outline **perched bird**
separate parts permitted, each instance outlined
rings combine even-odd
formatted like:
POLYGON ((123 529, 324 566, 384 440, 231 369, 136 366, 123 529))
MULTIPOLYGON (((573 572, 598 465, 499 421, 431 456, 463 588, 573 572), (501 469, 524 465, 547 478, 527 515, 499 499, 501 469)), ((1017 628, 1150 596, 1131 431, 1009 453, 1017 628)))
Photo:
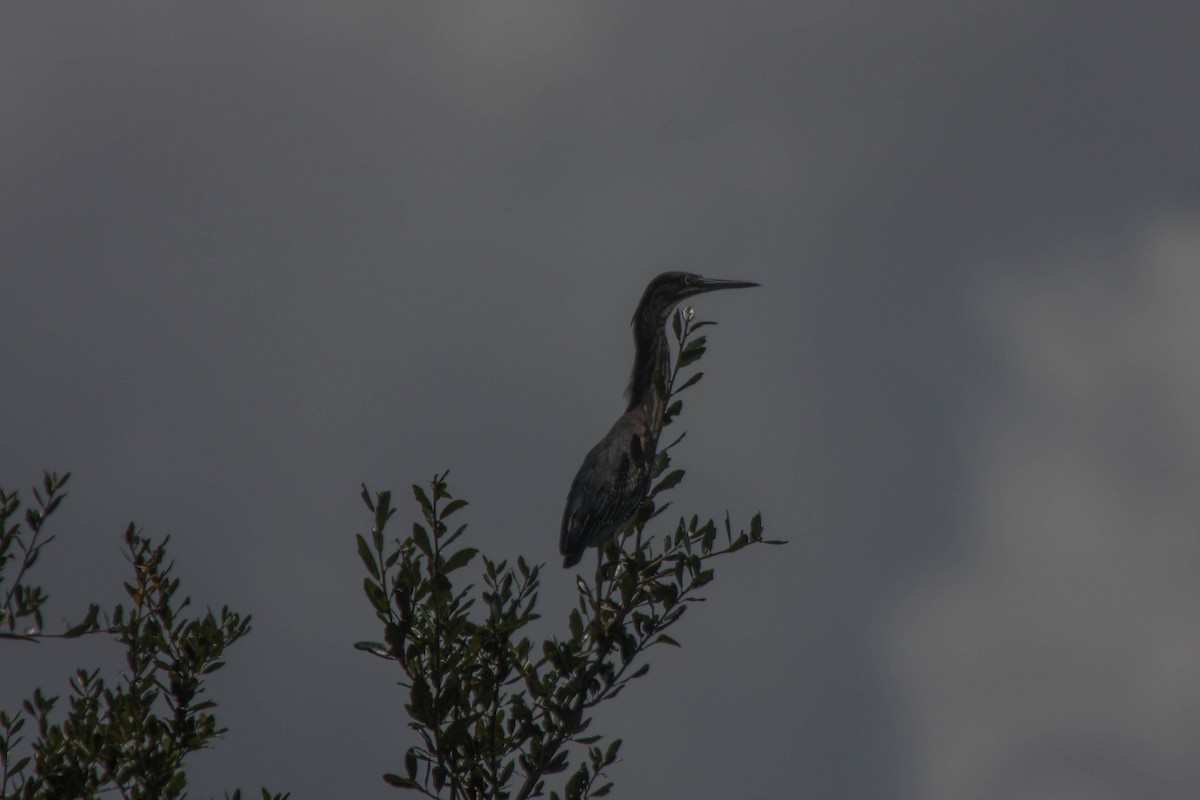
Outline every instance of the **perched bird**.
POLYGON ((635 345, 635 360, 628 392, 629 406, 608 432, 587 454, 572 483, 563 516, 559 547, 566 569, 578 563, 587 547, 600 546, 629 523, 649 489, 666 400, 654 379, 656 372, 665 379, 669 377, 671 363, 665 325, 675 307, 686 298, 708 291, 758 286, 751 282, 710 279, 686 272, 665 272, 654 278, 647 286, 635 311, 632 322, 635 345))

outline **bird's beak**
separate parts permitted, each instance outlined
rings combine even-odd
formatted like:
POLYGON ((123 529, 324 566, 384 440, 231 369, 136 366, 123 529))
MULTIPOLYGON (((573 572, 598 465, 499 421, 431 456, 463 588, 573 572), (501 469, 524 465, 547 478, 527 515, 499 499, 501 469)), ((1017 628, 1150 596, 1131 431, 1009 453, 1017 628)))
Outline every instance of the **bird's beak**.
POLYGON ((696 288, 696 293, 724 289, 747 288, 760 286, 753 282, 719 279, 702 279, 700 284, 696 288))

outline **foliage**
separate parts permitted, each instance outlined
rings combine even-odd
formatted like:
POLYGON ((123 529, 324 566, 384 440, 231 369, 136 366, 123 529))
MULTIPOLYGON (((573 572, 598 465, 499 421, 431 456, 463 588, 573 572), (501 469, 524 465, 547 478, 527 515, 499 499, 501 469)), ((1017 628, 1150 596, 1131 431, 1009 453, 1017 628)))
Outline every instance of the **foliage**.
MULTIPOLYGON (((671 452, 682 436, 658 451, 653 483, 628 530, 599 552, 593 580, 576 577, 577 597, 561 635, 535 642, 526 629, 535 620, 542 565, 494 559, 458 542, 468 527, 449 522, 467 503, 450 495, 445 472, 413 491, 422 516, 405 538, 386 540, 385 531, 395 513, 390 492, 361 493, 375 520, 369 535, 357 537, 358 552, 368 572, 363 588, 383 628, 383 642, 359 642, 356 647, 394 662, 404 674, 409 699, 405 707, 419 741, 404 754, 402 770, 382 776, 387 783, 432 797, 459 800, 548 797, 556 800, 606 797, 612 790, 606 773, 619 758, 621 741, 591 732, 592 710, 650 670, 643 655, 656 645, 680 646, 668 632, 714 576, 711 560, 755 544, 782 544, 764 537, 760 515, 735 535, 727 514, 722 524, 685 517, 663 536, 648 535, 646 526, 669 507, 662 498, 684 478, 684 470, 671 469, 671 452), (463 583, 459 576, 474 562, 482 567, 479 583, 463 583)), ((82 621, 53 634, 44 630, 43 610, 49 594, 30 579, 41 552, 55 537, 46 535, 45 524, 61 505, 70 476, 47 472, 23 515, 20 495, 0 488, 0 637, 16 645, 96 635, 111 637, 124 651, 124 667, 115 679, 95 669, 77 669, 66 702, 37 688, 15 712, 0 711, 0 798, 91 798, 106 794, 138 799, 186 797, 186 758, 222 734, 206 692, 206 678, 224 665, 225 650, 249 632, 250 618, 228 610, 190 615, 164 541, 157 545, 130 524, 123 545, 134 576, 123 586, 128 599, 107 611, 92 603, 82 621)), ((700 372, 677 384, 678 373, 704 356, 706 342, 688 308, 672 318, 678 356, 672 374, 653 377, 666 402, 664 426, 682 411, 680 394, 703 378, 700 372)), ((262 800, 286 799, 262 789, 262 800)))
MULTIPOLYGON (((644 535, 646 524, 669 507, 660 498, 683 479, 684 470, 669 471, 671 450, 683 435, 658 453, 654 483, 628 532, 603 550, 592 582, 577 577, 577 605, 568 613, 565 635, 536 644, 522 633, 535 618, 541 565, 493 560, 472 547, 456 546, 467 525, 451 528, 448 520, 467 504, 451 495, 444 473, 433 478, 428 489, 412 486, 422 517, 404 539, 385 543, 385 531, 395 512, 390 491, 361 494, 375 521, 368 536, 357 535, 358 552, 366 568, 364 591, 383 628, 383 642, 358 642, 357 648, 392 661, 403 671, 408 695, 407 712, 420 743, 407 749, 402 771, 383 775, 385 782, 432 797, 471 800, 540 797, 548 791, 547 780, 570 770, 560 790, 549 790, 552 800, 603 797, 613 788, 604 773, 618 758, 621 741, 590 732, 591 710, 649 672, 648 662, 637 666, 644 652, 657 645, 679 646, 667 632, 715 575, 710 560, 754 544, 782 544, 765 538, 759 514, 735 537, 727 515, 720 534, 714 520, 680 519, 673 531, 659 539, 644 535), (453 575, 477 559, 482 563, 481 590, 453 575)), ((676 312, 672 322, 679 355, 671 376, 655 376, 667 401, 666 425, 683 409, 678 394, 701 380, 701 372, 676 387, 678 372, 703 356, 706 337, 688 338, 708 322, 692 324, 691 309, 676 312)))
POLYGON ((0 592, 4 598, 0 609, 0 638, 30 638, 28 634, 13 633, 21 620, 31 618, 37 627, 30 630, 30 635, 43 626, 41 609, 47 598, 43 588, 25 582, 27 574, 37 561, 42 550, 55 537, 41 538, 45 521, 56 511, 65 495, 63 489, 71 474, 44 473, 42 490, 32 489, 38 507, 27 509, 24 516, 24 530, 19 522, 10 522, 19 515, 21 504, 18 492, 7 492, 0 486, 0 592), (16 574, 5 590, 4 572, 7 564, 19 561, 16 574))
MULTIPOLYGON (((41 491, 33 490, 37 506, 24 514, 24 526, 11 523, 21 508, 19 494, 0 489, 0 590, 7 565, 18 564, 15 577, 3 593, 0 623, 3 637, 30 642, 95 634, 108 634, 125 649, 125 669, 115 681, 103 677, 99 670, 79 669, 72 680, 65 718, 53 720, 60 698, 36 689, 17 712, 0 711, 0 794, 5 798, 89 798, 114 791, 122 798, 184 798, 186 757, 224 733, 212 712, 216 702, 203 698, 205 678, 223 666, 225 649, 248 633, 251 619, 224 608, 198 616, 183 615, 190 598, 176 599, 179 586, 166 552, 167 539, 157 546, 130 524, 124 535, 125 554, 133 569, 133 579, 123 585, 129 601, 103 614, 93 604, 82 622, 57 635, 43 632, 42 608, 48 597, 45 590, 26 581, 41 551, 54 537, 41 538, 44 524, 60 504, 70 474, 45 473, 41 491), (22 748, 29 722, 37 733, 28 747, 22 748), (32 620, 35 624, 18 632, 20 620, 32 620)), ((287 797, 262 790, 263 800, 283 800, 287 797)))

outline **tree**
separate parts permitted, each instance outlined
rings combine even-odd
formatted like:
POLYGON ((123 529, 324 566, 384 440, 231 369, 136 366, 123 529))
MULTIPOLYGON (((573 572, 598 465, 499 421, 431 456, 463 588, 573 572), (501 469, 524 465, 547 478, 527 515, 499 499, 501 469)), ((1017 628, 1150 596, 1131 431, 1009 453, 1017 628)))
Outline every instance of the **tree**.
MULTIPOLYGON (((735 535, 730 522, 681 518, 661 539, 648 534, 648 526, 671 506, 662 498, 684 478, 683 469, 670 470, 672 449, 683 439, 683 434, 658 452, 652 485, 627 532, 599 552, 594 579, 577 578, 578 596, 562 635, 536 643, 524 631, 535 618, 541 569, 518 556, 514 565, 457 544, 468 527, 447 522, 468 503, 451 495, 444 472, 413 491, 421 516, 405 538, 388 540, 385 532, 395 513, 390 492, 361 492, 374 521, 369 534, 355 537, 367 574, 363 589, 383 628, 383 642, 359 642, 357 648, 395 663, 404 674, 410 723, 420 742, 405 751, 401 772, 384 774, 385 782, 435 798, 479 800, 604 797, 612 787, 605 774, 618 758, 621 740, 591 732, 591 711, 649 672, 643 655, 654 646, 680 646, 668 633, 715 575, 710 561, 752 545, 783 543, 765 538, 759 514, 735 535), (454 583, 477 556, 482 566, 480 587, 454 583), (548 788, 549 780, 569 771, 561 790, 548 788)), ((187 757, 223 734, 206 693, 205 678, 223 666, 226 650, 250 631, 250 617, 226 609, 188 615, 189 597, 180 600, 165 539, 157 545, 130 523, 123 544, 134 575, 124 586, 127 601, 104 612, 93 603, 81 622, 47 634, 41 611, 49 595, 29 578, 43 548, 53 540, 44 527, 64 499, 69 474, 46 473, 22 519, 20 494, 0 488, 0 638, 17 647, 50 639, 105 635, 124 648, 126 668, 115 679, 81 668, 72 679, 65 714, 57 697, 36 689, 17 712, 0 711, 0 796, 5 799, 92 798, 111 791, 131 800, 185 797, 187 757)), ((690 308, 672 318, 678 355, 671 375, 654 377, 667 401, 665 426, 683 410, 679 395, 703 378, 699 371, 678 385, 679 372, 704 356, 706 337, 691 335, 710 322, 693 323, 690 308)), ((263 800, 286 799, 262 789, 263 800)))
MULTIPOLYGON (((395 663, 405 676, 410 724, 421 742, 407 749, 402 772, 384 774, 385 782, 432 797, 454 800, 518 800, 545 795, 548 779, 573 767, 561 791, 549 790, 550 799, 605 797, 613 786, 604 773, 617 759, 621 741, 590 732, 592 708, 615 697, 650 668, 640 658, 655 645, 680 646, 667 632, 715 575, 709 562, 753 544, 783 544, 763 537, 762 517, 755 515, 747 530, 734 534, 727 514, 720 532, 714 520, 682 519, 660 540, 646 534, 646 526, 670 507, 661 497, 683 480, 683 469, 669 471, 671 452, 683 434, 658 453, 654 483, 626 534, 603 548, 592 583, 577 578, 578 604, 567 615, 566 634, 536 643, 522 632, 535 618, 541 565, 531 566, 520 556, 514 565, 481 555, 477 548, 455 546, 468 528, 463 523, 451 531, 449 518, 468 504, 451 496, 444 472, 434 477, 427 488, 412 486, 423 520, 414 523, 410 534, 385 546, 387 527, 395 512, 390 491, 373 494, 363 485, 362 497, 374 519, 369 535, 357 535, 358 551, 366 569, 365 593, 383 627, 383 642, 358 642, 357 648, 395 663), (453 575, 478 557, 482 561, 481 590, 455 583, 453 575)), ((702 379, 699 371, 677 387, 678 372, 704 355, 706 337, 690 335, 710 322, 692 323, 691 309, 674 312, 673 325, 678 355, 671 376, 658 376, 668 399, 665 426, 683 409, 679 394, 702 379)))
MULTIPOLYGON (((37 506, 26 509, 22 523, 16 521, 22 505, 18 492, 0 491, 0 638, 36 643, 46 639, 106 634, 124 648, 126 668, 116 680, 103 677, 98 670, 79 669, 72 680, 65 718, 52 721, 61 697, 48 695, 39 688, 14 712, 0 711, 0 794, 5 798, 90 798, 112 791, 130 800, 184 797, 186 756, 207 746, 223 733, 213 713, 215 701, 204 698, 206 677, 223 666, 225 650, 250 631, 250 618, 224 608, 195 617, 183 614, 191 599, 177 600, 179 581, 171 576, 173 565, 167 558, 166 540, 156 545, 131 523, 123 536, 126 555, 133 569, 133 578, 123 586, 130 601, 102 614, 99 605, 92 604, 83 621, 59 633, 45 633, 41 608, 49 597, 44 589, 27 581, 41 552, 55 537, 43 537, 46 522, 61 504, 70 474, 44 473, 41 491, 32 489, 37 506), (36 734, 24 748, 26 725, 32 721, 36 734), (16 564, 16 575, 5 585, 5 568, 16 564), (34 624, 19 630, 23 620, 34 624)), ((263 788, 263 800, 284 800, 288 795, 272 795, 263 788)))

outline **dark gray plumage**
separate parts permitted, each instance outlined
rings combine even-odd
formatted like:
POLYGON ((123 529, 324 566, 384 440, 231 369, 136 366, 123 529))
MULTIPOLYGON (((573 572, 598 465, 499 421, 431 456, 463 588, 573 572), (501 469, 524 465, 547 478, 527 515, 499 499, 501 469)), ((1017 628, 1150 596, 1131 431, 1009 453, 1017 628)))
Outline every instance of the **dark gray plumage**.
POLYGON ((758 286, 749 282, 709 279, 685 272, 664 272, 648 284, 634 314, 635 361, 628 391, 629 405, 609 431, 587 454, 571 485, 563 517, 559 549, 564 558, 564 568, 577 564, 587 547, 601 545, 630 521, 648 491, 662 423, 665 399, 655 385, 655 372, 669 378, 671 364, 665 325, 675 307, 684 299, 707 291, 758 286))

